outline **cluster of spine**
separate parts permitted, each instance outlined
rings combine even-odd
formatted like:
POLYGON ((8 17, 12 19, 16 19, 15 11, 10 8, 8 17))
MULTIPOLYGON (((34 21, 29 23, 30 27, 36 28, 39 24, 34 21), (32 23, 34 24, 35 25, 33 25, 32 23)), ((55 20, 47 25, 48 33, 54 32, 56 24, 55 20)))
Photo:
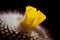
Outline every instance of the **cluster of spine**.
POLYGON ((13 30, 10 30, 8 27, 10 26, 2 23, 4 22, 0 20, 0 39, 3 40, 40 40, 41 39, 37 33, 33 32, 32 33, 24 30, 22 29, 23 30, 19 30, 21 31, 17 33, 13 30))

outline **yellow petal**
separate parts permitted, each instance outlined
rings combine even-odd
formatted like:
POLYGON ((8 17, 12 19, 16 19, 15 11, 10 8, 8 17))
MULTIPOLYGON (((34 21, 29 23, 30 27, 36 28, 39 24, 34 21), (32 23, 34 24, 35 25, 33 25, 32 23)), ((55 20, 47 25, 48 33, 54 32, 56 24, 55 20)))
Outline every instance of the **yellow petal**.
POLYGON ((22 21, 22 23, 23 27, 27 29, 32 29, 41 23, 46 19, 46 17, 39 9, 37 12, 37 9, 31 6, 27 6, 26 9, 24 17, 26 18, 22 21))

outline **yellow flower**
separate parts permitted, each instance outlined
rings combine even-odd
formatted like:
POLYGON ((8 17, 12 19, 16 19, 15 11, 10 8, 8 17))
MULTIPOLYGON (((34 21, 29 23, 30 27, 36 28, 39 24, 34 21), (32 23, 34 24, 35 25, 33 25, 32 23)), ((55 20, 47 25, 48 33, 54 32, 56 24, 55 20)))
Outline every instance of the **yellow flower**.
POLYGON ((32 29, 41 23, 46 19, 46 17, 39 9, 37 12, 37 9, 31 6, 27 6, 26 9, 24 17, 25 17, 23 21, 22 22, 23 27, 27 29, 32 29))

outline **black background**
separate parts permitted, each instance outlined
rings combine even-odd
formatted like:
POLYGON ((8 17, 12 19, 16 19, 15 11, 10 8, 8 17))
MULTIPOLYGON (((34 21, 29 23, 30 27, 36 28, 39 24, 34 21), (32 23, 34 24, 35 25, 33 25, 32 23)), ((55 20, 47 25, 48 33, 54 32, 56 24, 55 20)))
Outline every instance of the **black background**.
POLYGON ((54 5, 51 1, 47 0, 12 0, 14 1, 8 0, 9 1, 5 0, 1 0, 0 3, 0 12, 3 11, 5 11, 10 9, 13 10, 11 11, 16 10, 24 12, 25 11, 25 7, 29 5, 35 7, 43 12, 47 17, 47 18, 42 24, 46 26, 47 26, 47 27, 50 31, 51 35, 54 39, 55 40, 57 39, 58 40, 57 37, 57 26, 55 26, 56 24, 54 23, 56 23, 55 19, 56 21, 54 10, 53 12, 54 7, 51 5, 54 5))

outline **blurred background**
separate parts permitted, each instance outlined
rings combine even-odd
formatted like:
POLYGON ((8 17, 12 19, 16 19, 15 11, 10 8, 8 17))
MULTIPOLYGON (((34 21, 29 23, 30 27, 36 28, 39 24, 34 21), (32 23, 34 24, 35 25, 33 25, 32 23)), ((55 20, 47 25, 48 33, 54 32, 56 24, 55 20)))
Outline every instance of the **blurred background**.
POLYGON ((47 27, 50 32, 50 33, 54 40, 56 40, 58 38, 56 37, 57 33, 56 35, 57 27, 53 25, 56 25, 54 24, 55 20, 54 22, 55 18, 55 16, 53 11, 51 10, 53 10, 52 6, 53 8, 52 4, 53 5, 51 1, 47 0, 0 0, 0 12, 9 10, 10 8, 11 11, 18 10, 20 12, 24 13, 25 11, 25 7, 29 5, 34 7, 37 8, 37 9, 42 11, 47 17, 47 18, 42 24, 47 27))

